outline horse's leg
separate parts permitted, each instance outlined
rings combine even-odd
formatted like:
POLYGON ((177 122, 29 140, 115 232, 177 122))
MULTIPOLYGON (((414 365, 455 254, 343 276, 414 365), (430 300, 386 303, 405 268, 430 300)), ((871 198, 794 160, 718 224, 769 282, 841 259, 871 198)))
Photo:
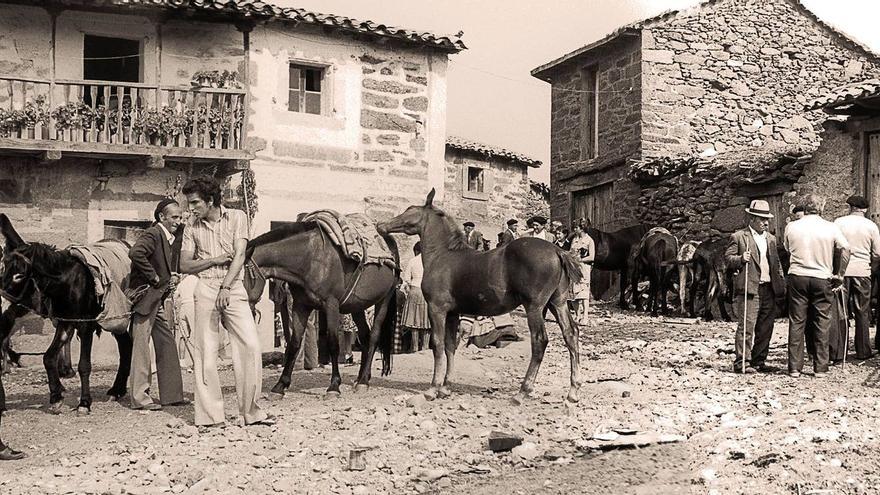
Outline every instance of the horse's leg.
POLYGON ((115 379, 111 388, 107 391, 107 395, 113 400, 119 400, 127 394, 127 385, 131 369, 131 365, 133 348, 133 341, 130 333, 126 331, 121 333, 113 333, 117 346, 119 357, 119 362, 115 379))
POLYGON ((429 317, 431 324, 431 342, 434 361, 433 374, 431 386, 425 391, 424 396, 429 400, 433 400, 437 398, 439 389, 443 384, 443 377, 445 373, 446 362, 444 345, 445 341, 446 327, 446 319, 447 311, 442 308, 434 307, 429 304, 429 317))
POLYGON ((532 391, 537 374, 543 359, 548 340, 543 319, 541 316, 542 308, 528 307, 527 310, 528 323, 531 337, 531 356, 529 365, 521 386, 519 393, 512 399, 515 404, 521 404, 529 397, 532 391))
POLYGON ((679 265, 678 270, 679 282, 678 293, 680 301, 680 310, 682 315, 687 314, 686 303, 688 275, 690 271, 689 265, 679 265))
POLYGON ((579 398, 580 379, 579 376, 579 327, 572 322, 572 318, 567 305, 562 291, 556 291, 548 304, 550 310, 555 317, 562 331, 564 342, 570 354, 570 387, 567 399, 570 403, 578 402, 579 398))
POLYGON ((641 300, 639 296, 638 284, 640 278, 640 274, 638 270, 634 268, 633 271, 630 282, 631 286, 631 294, 634 311, 641 311, 642 309, 641 300))
MULTIPOLYGON (((67 340, 67 341, 59 354, 59 376, 62 378, 72 378, 77 375, 72 366, 71 349, 72 338, 67 340)), ((71 337, 73 332, 71 331, 71 337)))
MULTIPOLYGON (((369 381, 371 377, 371 368, 375 350, 378 344, 380 327, 381 323, 380 316, 380 307, 377 305, 374 316, 372 329, 366 319, 365 313, 361 310, 350 314, 358 330, 358 339, 360 340, 362 348, 362 355, 358 375, 353 388, 356 393, 361 385, 363 385, 369 388, 369 381)), ((382 306, 388 306, 382 303, 382 306)), ((381 316, 384 318, 384 312, 381 316)))
POLYGON ((296 358, 300 350, 307 323, 312 310, 303 306, 295 304, 290 317, 291 335, 285 346, 284 366, 278 381, 271 390, 270 397, 277 399, 282 398, 291 383, 291 377, 296 358))
MULTIPOLYGON (((460 315, 456 313, 447 313, 446 320, 445 347, 446 369, 443 383, 438 391, 438 396, 442 398, 450 397, 451 393, 449 386, 454 367, 454 361, 455 353, 458 343, 458 333, 460 321, 460 315)), ((546 309, 542 309, 541 314, 542 321, 545 319, 546 309)))
POLYGON ((628 265, 625 261, 622 268, 620 271, 620 282, 619 284, 620 288, 619 303, 620 309, 624 310, 628 309, 628 305, 626 301, 625 290, 627 286, 628 278, 628 273, 629 269, 628 265))
POLYGON ((664 316, 668 314, 668 300, 669 282, 668 278, 669 274, 666 268, 661 266, 660 271, 660 281, 659 285, 660 295, 661 312, 664 316))
POLYGON ((63 405, 62 402, 62 385, 60 379, 58 367, 59 363, 59 354, 62 348, 70 338, 72 329, 70 324, 61 322, 56 328, 55 333, 52 341, 43 358, 45 368, 47 373, 47 377, 50 391, 50 399, 49 412, 55 414, 61 414, 63 405))
POLYGON ((340 316, 338 302, 335 300, 325 304, 319 318, 321 329, 326 332, 331 361, 331 379, 330 384, 327 390, 327 394, 337 396, 341 395, 340 389, 341 381, 341 376, 339 370, 339 336, 340 316))
POLYGON ((78 367, 81 383, 81 393, 80 402, 77 408, 77 414, 82 415, 89 414, 92 402, 90 390, 91 355, 94 332, 91 324, 86 324, 78 329, 78 335, 81 342, 81 346, 78 367))

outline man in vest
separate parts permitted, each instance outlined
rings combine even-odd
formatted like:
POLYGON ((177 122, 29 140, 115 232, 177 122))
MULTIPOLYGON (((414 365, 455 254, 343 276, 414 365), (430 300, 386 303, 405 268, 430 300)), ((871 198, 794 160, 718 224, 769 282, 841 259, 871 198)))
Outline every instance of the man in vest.
POLYGON ((476 250, 479 251, 483 249, 483 236, 481 232, 475 230, 475 225, 472 221, 467 221, 463 224, 466 240, 466 244, 476 250))

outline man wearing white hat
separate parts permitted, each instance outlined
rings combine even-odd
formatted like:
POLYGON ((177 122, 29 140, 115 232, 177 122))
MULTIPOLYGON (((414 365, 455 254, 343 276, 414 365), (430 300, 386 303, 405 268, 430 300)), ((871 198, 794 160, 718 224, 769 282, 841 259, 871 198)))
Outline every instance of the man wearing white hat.
POLYGON ((736 315, 740 316, 735 337, 735 353, 734 372, 741 373, 768 372, 774 369, 764 364, 768 354, 777 307, 776 301, 784 297, 785 289, 784 276, 777 252, 777 242, 775 236, 769 232, 769 220, 774 216, 770 213, 768 201, 754 200, 746 210, 748 226, 732 234, 725 256, 730 267, 738 272, 734 286, 736 315))

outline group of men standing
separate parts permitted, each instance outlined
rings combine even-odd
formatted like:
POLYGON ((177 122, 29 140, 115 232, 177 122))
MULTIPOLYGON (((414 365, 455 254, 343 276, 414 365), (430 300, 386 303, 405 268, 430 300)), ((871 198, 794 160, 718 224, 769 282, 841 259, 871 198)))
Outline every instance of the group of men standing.
MULTIPOLYGON (((790 259, 787 275, 784 273, 775 236, 769 232, 769 221, 773 216, 766 201, 754 200, 746 210, 749 225, 732 235, 725 256, 728 266, 737 271, 734 284, 734 306, 739 319, 735 340, 735 354, 734 371, 740 373, 769 372, 776 370, 766 364, 775 316, 787 297, 789 325, 788 346, 788 374, 793 377, 800 377, 804 364, 804 346, 813 357, 814 377, 822 377, 829 371, 829 364, 845 360, 848 335, 846 324, 848 307, 852 309, 856 321, 855 338, 856 358, 865 359, 872 357, 869 332, 871 281, 872 266, 880 259, 880 230, 875 223, 866 217, 868 202, 863 196, 851 196, 847 201, 851 212, 831 222, 822 218, 825 205, 824 198, 810 193, 794 211, 794 219, 785 228, 783 247, 790 259)), ((875 346, 880 348, 880 334, 875 339, 875 346)))

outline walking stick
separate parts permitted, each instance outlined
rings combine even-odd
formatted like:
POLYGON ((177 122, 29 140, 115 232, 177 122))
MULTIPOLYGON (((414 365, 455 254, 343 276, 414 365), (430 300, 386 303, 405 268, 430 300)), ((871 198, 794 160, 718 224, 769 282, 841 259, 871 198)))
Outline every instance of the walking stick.
MULTIPOLYGON (((748 285, 748 270, 749 262, 746 260, 744 267, 744 284, 743 307, 743 353, 741 374, 746 374, 746 352, 745 348, 747 327, 748 285)), ((752 345, 753 346, 754 335, 753 334, 752 345)))

